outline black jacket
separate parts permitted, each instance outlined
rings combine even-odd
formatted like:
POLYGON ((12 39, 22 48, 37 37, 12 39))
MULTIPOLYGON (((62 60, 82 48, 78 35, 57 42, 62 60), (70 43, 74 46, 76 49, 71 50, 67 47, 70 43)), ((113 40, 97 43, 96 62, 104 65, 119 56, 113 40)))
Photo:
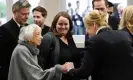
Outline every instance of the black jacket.
POLYGON ((124 31, 128 32, 133 42, 133 34, 131 34, 131 33, 126 27, 121 30, 124 31))
POLYGON ((109 31, 102 30, 104 31, 99 31, 99 33, 95 36, 94 36, 88 40, 86 48, 84 55, 84 56, 81 67, 77 69, 71 69, 68 74, 71 76, 76 77, 85 78, 83 77, 87 76, 91 75, 92 79, 93 80, 133 80, 133 75, 132 77, 133 71, 133 51, 132 42, 131 38, 127 32, 123 31, 117 31, 107 30, 109 31))
POLYGON ((8 75, 8 71, 10 62, 10 58, 13 51, 17 44, 18 38, 19 33, 20 29, 16 23, 12 18, 10 21, 9 21, 5 24, 0 27, 0 55, 1 53, 0 58, 0 79, 2 80, 6 80, 6 79, 8 75))
POLYGON ((42 35, 44 35, 49 31, 50 27, 46 25, 44 25, 44 28, 42 30, 42 35))
POLYGON ((60 52, 59 42, 57 38, 52 32, 50 32, 46 33, 44 36, 43 34, 43 38, 40 47, 39 45, 40 52, 38 56, 38 60, 40 60, 38 62, 40 66, 44 69, 46 69, 52 67, 56 64, 58 64, 59 50, 60 52))
POLYGON ((109 16, 108 21, 108 25, 114 30, 118 30, 119 22, 120 24, 120 19, 114 16, 109 16))
MULTIPOLYGON (((9 66, 10 64, 10 60, 12 53, 14 49, 18 43, 16 42, 18 42, 18 38, 20 30, 20 28, 17 24, 12 18, 11 20, 10 20, 6 23, 1 26, 0 27, 0 55, 1 53, 0 58, 0 79, 2 80, 6 80, 8 75, 9 66)), ((29 24, 25 24, 25 26, 27 25, 29 24)))

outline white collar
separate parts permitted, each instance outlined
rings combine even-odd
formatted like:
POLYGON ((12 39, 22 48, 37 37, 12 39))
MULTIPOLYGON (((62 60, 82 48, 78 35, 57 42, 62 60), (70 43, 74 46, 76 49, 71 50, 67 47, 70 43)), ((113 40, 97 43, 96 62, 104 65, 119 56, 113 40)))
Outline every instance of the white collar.
POLYGON ((109 15, 107 12, 106 19, 106 20, 108 24, 109 15))
POLYGON ((20 26, 20 25, 13 17, 14 22, 15 21, 19 28, 20 26))

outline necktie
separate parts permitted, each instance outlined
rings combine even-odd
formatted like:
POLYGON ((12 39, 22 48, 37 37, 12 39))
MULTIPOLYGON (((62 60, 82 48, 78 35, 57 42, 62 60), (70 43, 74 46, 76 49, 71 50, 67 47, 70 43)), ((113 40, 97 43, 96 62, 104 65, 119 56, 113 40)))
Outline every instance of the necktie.
POLYGON ((20 29, 24 26, 20 25, 20 29))

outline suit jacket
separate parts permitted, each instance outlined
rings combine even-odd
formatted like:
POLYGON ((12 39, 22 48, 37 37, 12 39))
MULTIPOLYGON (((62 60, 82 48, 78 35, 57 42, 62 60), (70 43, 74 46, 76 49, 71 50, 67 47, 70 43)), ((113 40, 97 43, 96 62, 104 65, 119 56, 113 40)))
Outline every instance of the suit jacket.
POLYGON ((10 21, 9 21, 5 24, 0 27, 0 55, 1 53, 0 58, 0 79, 5 80, 7 79, 9 66, 10 62, 10 58, 13 51, 17 44, 18 38, 19 33, 20 29, 16 23, 12 18, 10 21))
POLYGON ((133 34, 131 34, 131 33, 126 27, 121 30, 124 31, 128 32, 133 42, 133 34))
POLYGON ((49 31, 50 27, 46 25, 44 25, 44 28, 42 30, 42 35, 44 35, 49 31))
POLYGON ((133 75, 132 77, 133 71, 133 52, 132 41, 128 33, 124 31, 119 31, 107 30, 109 31, 102 30, 104 31, 99 31, 99 33, 95 36, 89 39, 88 44, 84 53, 84 56, 81 67, 77 69, 71 69, 68 74, 71 76, 76 77, 84 78, 86 76, 91 75, 92 79, 93 80, 133 80, 133 75))
POLYGON ((109 16, 108 20, 108 24, 113 30, 117 30, 119 25, 120 19, 114 16, 109 16))

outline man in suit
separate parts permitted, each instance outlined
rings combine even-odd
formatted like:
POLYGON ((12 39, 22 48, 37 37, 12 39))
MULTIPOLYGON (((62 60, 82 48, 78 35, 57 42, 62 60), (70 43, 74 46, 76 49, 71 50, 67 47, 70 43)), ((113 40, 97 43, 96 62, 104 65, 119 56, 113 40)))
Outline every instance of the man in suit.
POLYGON ((114 16, 109 15, 107 12, 108 10, 109 5, 107 0, 94 0, 92 1, 93 9, 96 10, 102 11, 106 13, 107 13, 107 21, 109 26, 114 30, 117 30, 119 25, 120 19, 114 16))
MULTIPOLYGON (((133 50, 132 43, 133 43, 130 36, 127 32, 123 31, 114 31, 109 28, 105 26, 105 20, 106 19, 102 20, 103 16, 99 16, 95 15, 96 13, 91 14, 90 12, 90 15, 86 17, 85 18, 85 23, 87 31, 91 37, 87 42, 86 49, 84 52, 84 56, 82 62, 81 67, 76 69, 70 69, 68 73, 70 76, 84 78, 91 75, 92 79, 93 80, 133 80, 133 75, 132 77, 133 71, 133 50)), ((66 67, 71 68, 72 66, 66 63, 66 67)), ((101 13, 97 13, 98 15, 102 15, 101 13)))
POLYGON ((13 18, 6 23, 0 27, 0 55, 1 53, 0 58, 0 80, 6 80, 8 75, 8 71, 10 62, 10 58, 14 49, 17 44, 19 32, 21 27, 27 24, 26 22, 27 22, 29 15, 30 9, 29 9, 31 5, 29 3, 27 0, 18 0, 17 2, 13 4, 12 9, 13 14, 13 18))
POLYGON ((34 23, 41 27, 42 29, 42 35, 46 34, 49 30, 50 27, 46 25, 45 24, 45 20, 47 16, 47 12, 46 9, 40 6, 35 7, 32 11, 33 13, 33 15, 34 23))
POLYGON ((108 1, 108 7, 107 11, 109 15, 113 15, 112 14, 114 11, 114 4, 113 3, 108 1))

